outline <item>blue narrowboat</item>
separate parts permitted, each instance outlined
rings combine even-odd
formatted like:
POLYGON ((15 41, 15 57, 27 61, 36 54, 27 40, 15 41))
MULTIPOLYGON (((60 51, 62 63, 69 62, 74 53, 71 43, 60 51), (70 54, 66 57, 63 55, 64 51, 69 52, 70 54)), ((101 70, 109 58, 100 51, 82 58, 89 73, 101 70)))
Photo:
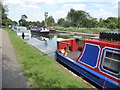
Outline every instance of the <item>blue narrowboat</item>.
POLYGON ((58 41, 57 44, 57 50, 56 55, 57 53, 57 59, 58 61, 63 63, 72 69, 79 73, 85 77, 103 88, 116 88, 116 89, 120 88, 120 33, 116 32, 116 33, 101 32, 99 36, 100 37, 91 38, 83 40, 77 39, 79 38, 68 40, 58 41))

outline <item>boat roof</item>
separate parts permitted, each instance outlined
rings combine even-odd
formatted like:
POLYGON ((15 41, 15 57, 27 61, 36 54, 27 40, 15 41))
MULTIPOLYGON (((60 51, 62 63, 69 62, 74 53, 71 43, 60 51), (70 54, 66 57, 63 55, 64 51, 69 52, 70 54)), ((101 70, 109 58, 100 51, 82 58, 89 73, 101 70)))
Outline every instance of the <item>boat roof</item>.
POLYGON ((97 44, 101 45, 99 44, 109 45, 114 47, 117 46, 115 47, 120 48, 120 41, 112 41, 104 40, 97 38, 88 38, 90 39, 86 39, 83 41, 90 43, 91 43, 95 44, 93 43, 97 44))

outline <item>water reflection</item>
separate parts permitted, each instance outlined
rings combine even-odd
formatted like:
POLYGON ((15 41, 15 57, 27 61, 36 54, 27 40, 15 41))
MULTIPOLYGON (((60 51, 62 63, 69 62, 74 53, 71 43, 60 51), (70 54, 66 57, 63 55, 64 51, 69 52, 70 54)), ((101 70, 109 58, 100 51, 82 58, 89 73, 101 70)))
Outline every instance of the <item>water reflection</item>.
POLYGON ((23 31, 15 31, 16 34, 21 38, 22 38, 22 34, 24 33, 24 39, 25 41, 30 39, 31 37, 31 31, 29 30, 25 30, 23 31))
MULTIPOLYGON (((76 35, 67 34, 69 33, 63 33, 65 34, 59 33, 58 35, 54 33, 45 33, 31 32, 31 37, 28 39, 26 39, 26 43, 27 42, 31 45, 33 46, 44 53, 47 54, 54 59, 55 59, 55 53, 57 49, 57 40, 63 40, 67 38, 74 38, 72 37, 76 35)), ((76 36, 82 36, 82 39, 85 39, 90 37, 92 36, 78 35, 76 36)))
POLYGON ((57 35, 47 34, 43 33, 45 34, 37 33, 32 33, 31 36, 32 37, 28 40, 27 41, 28 43, 35 47, 39 50, 46 54, 47 54, 53 58, 54 60, 55 58, 55 52, 57 49, 57 35))

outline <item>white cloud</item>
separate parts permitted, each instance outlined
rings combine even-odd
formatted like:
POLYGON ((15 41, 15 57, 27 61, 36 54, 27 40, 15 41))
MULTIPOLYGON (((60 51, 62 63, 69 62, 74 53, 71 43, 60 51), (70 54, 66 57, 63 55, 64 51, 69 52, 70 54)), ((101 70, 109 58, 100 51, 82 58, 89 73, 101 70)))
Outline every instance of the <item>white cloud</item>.
POLYGON ((75 9, 76 10, 85 10, 86 6, 85 4, 64 4, 64 6, 62 7, 66 8, 66 7, 75 9))
POLYGON ((118 4, 119 0, 113 0, 112 3, 114 4, 118 4))
POLYGON ((4 3, 10 5, 17 5, 18 4, 19 5, 24 3, 20 0, 13 0, 15 1, 11 0, 4 0, 4 3))
POLYGON ((30 2, 39 3, 54 4, 62 3, 69 2, 79 2, 84 0, 29 0, 30 2))
POLYGON ((36 5, 24 5, 28 8, 36 9, 40 9, 41 8, 36 5))
POLYGON ((99 4, 94 4, 94 6, 99 7, 103 7, 103 5, 99 4))
POLYGON ((19 21, 20 15, 25 14, 29 17, 28 19, 33 21, 37 20, 41 21, 40 20, 44 19, 44 12, 48 10, 50 16, 51 14, 55 19, 56 20, 60 18, 65 18, 67 14, 67 12, 71 9, 69 8, 74 8, 76 10, 84 10, 88 12, 87 10, 89 10, 90 15, 98 18, 101 18, 99 17, 105 18, 109 16, 114 16, 115 14, 109 10, 109 12, 105 11, 108 10, 105 8, 109 6, 104 6, 104 4, 102 5, 98 3, 92 3, 94 4, 90 7, 92 7, 93 10, 91 10, 91 8, 87 8, 87 4, 83 4, 80 2, 109 2, 114 3, 112 7, 116 8, 114 10, 116 9, 118 5, 117 5, 118 0, 4 0, 4 2, 8 4, 9 10, 8 15, 12 16, 11 20, 12 19, 16 20, 18 19, 19 21), (96 7, 99 8, 99 10, 97 9, 96 8, 96 7), (101 8, 106 7, 103 9, 101 8), (96 6, 94 5, 96 4, 96 6), (19 15, 19 19, 18 17, 19 15))
POLYGON ((66 3, 77 2, 110 2, 115 3, 119 1, 120 0, 4 0, 4 3, 11 4, 22 4, 26 2, 33 3, 40 3, 53 4, 63 3, 68 2, 66 3))
POLYGON ((68 2, 66 3, 73 2, 113 2, 113 0, 27 0, 34 3, 40 3, 53 4, 64 3, 68 2))
POLYGON ((89 12, 92 17, 99 18, 104 18, 105 19, 109 17, 117 17, 117 13, 116 15, 112 13, 109 11, 109 12, 102 8, 97 11, 95 10, 87 10, 87 12, 89 12))
POLYGON ((65 12, 63 11, 59 11, 55 13, 61 14, 65 14, 65 12))
POLYGON ((118 5, 119 0, 115 0, 111 3, 116 5, 112 8, 116 9, 120 8, 120 5, 118 5))
MULTIPOLYGON (((118 5, 116 5, 112 8, 117 9, 118 7, 118 5)), ((120 8, 120 7, 119 6, 119 8, 120 8)))

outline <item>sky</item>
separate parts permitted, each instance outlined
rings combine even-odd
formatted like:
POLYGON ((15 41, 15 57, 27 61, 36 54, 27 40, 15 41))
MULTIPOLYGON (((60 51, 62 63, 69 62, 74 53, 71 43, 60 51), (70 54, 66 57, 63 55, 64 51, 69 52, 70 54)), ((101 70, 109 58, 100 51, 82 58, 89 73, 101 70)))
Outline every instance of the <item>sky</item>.
POLYGON ((53 17, 57 23, 57 20, 60 18, 66 18, 67 14, 70 10, 72 8, 76 10, 83 10, 89 13, 92 17, 97 18, 103 18, 105 19, 109 17, 118 17, 118 3, 120 0, 2 0, 5 5, 8 5, 9 12, 7 12, 9 18, 15 21, 19 21, 21 19, 21 15, 27 15, 27 21, 40 21, 44 20, 44 13, 47 12, 48 12, 48 16, 53 16, 53 17))

